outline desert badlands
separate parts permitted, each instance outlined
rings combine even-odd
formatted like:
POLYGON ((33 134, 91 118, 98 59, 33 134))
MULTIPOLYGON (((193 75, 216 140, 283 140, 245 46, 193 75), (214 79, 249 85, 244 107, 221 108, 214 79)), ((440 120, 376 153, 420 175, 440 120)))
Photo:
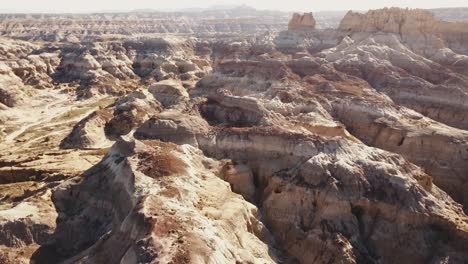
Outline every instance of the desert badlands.
POLYGON ((185 13, 153 12, 86 14, 0 14, 0 263, 174 263, 238 263, 247 264, 282 263, 468 263, 468 57, 468 17, 454 11, 390 8, 361 12, 350 11, 337 18, 315 13, 292 14, 243 8, 185 13))

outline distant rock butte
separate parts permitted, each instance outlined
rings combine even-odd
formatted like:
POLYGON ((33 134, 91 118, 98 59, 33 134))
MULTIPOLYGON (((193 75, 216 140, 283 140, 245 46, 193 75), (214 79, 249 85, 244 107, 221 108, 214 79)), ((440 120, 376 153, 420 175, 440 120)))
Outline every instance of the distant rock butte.
POLYGON ((338 29, 342 31, 363 32, 376 32, 397 33, 401 35, 437 34, 438 33, 446 34, 454 32, 463 33, 468 33, 467 23, 457 22, 449 22, 436 19, 433 13, 427 10, 419 9, 383 8, 385 9, 371 10, 365 14, 351 11, 347 13, 341 22, 338 29))
POLYGON ((316 23, 312 13, 308 13, 304 13, 303 15, 297 14, 299 13, 294 13, 288 25, 288 30, 294 31, 297 30, 311 30, 315 29, 316 23))
POLYGON ((372 10, 364 14, 350 11, 345 15, 338 28, 339 32, 350 34, 367 33, 371 34, 376 33, 387 33, 398 34, 402 40, 414 51, 425 56, 432 56, 443 48, 449 48, 458 53, 466 54, 468 50, 466 43, 468 43, 468 23, 464 22, 451 22, 438 20, 430 10, 417 9, 385 8, 384 9, 372 10))
POLYGON ((403 33, 403 31, 407 31, 409 33, 421 33, 430 30, 430 27, 434 24, 435 20, 433 14, 426 10, 414 9, 414 10, 395 8, 383 8, 385 9, 372 10, 364 14, 356 12, 350 11, 344 17, 340 24, 339 29, 342 30, 358 32, 364 31, 365 32, 377 32, 379 31, 395 33, 403 33))

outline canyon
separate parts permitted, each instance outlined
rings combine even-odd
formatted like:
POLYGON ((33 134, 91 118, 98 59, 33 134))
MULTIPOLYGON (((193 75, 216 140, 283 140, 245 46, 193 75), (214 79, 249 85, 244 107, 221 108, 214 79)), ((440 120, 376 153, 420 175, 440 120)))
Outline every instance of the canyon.
POLYGON ((145 10, 126 13, 80 14, 0 14, 0 263, 376 263, 467 263, 468 257, 468 24, 462 11, 388 8, 364 12, 292 14, 241 7, 233 9, 192 12, 153 12, 145 10))

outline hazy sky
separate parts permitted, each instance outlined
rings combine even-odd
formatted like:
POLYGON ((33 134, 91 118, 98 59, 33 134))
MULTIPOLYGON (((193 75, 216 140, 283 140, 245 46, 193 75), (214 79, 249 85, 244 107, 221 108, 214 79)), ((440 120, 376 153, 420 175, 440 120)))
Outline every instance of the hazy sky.
POLYGON ((468 0, 216 0, 218 1, 210 0, 0 0, 0 11, 17 12, 91 12, 108 10, 117 11, 127 11, 148 8, 158 10, 176 9, 198 7, 204 8, 212 6, 227 5, 236 5, 245 4, 260 9, 271 9, 291 11, 309 11, 332 10, 359 10, 372 9, 390 6, 430 8, 443 7, 468 7, 468 0))

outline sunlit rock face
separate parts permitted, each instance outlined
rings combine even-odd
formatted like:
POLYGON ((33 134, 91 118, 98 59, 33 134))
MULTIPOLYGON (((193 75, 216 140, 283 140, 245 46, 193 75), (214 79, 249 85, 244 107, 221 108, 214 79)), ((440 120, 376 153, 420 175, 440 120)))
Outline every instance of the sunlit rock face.
POLYGON ((436 19, 433 13, 427 10, 419 9, 386 8, 378 10, 372 10, 364 14, 356 13, 351 11, 347 13, 339 25, 338 30, 355 33, 360 32, 374 33, 379 32, 398 34, 400 38, 408 44, 411 48, 420 53, 431 54, 444 47, 449 47, 455 51, 466 54, 468 51, 465 45, 468 40, 468 30, 465 22, 449 22, 436 19))
POLYGON ((387 9, 371 11, 366 14, 348 13, 337 29, 320 29, 312 14, 294 14, 286 31, 289 16, 279 13, 242 8, 238 10, 189 13, 187 21, 166 13, 165 21, 152 22, 160 13, 131 18, 129 14, 100 18, 105 22, 96 22, 98 15, 43 17, 0 17, 0 31, 4 32, 0 48, 0 263, 378 263, 468 263, 468 80, 465 24, 440 21, 425 10, 387 9), (160 30, 178 33, 160 35, 160 30))

